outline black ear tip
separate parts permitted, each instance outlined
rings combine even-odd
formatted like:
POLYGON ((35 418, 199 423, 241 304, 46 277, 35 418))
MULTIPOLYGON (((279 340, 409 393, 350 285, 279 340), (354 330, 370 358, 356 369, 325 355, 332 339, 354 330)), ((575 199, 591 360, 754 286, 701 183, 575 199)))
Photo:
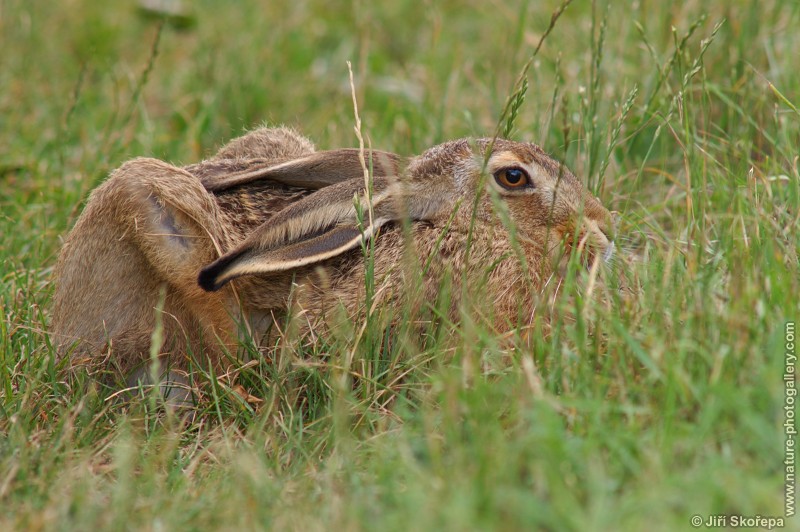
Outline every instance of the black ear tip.
POLYGON ((218 274, 216 264, 211 265, 206 267, 201 270, 198 277, 198 285, 206 291, 211 292, 219 290, 224 283, 217 283, 218 274))
POLYGON ((200 287, 209 292, 217 291, 236 276, 224 278, 230 267, 240 259, 244 253, 239 251, 224 255, 201 270, 198 276, 198 283, 200 287))

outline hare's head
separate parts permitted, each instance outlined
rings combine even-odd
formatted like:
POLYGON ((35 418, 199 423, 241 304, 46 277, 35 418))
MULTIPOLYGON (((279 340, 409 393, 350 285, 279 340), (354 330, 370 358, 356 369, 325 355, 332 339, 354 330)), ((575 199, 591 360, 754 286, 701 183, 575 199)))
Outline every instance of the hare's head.
POLYGON ((464 230, 473 217, 482 223, 501 224, 498 208, 506 213, 519 241, 526 245, 534 259, 550 256, 563 244, 582 253, 590 261, 596 258, 610 259, 614 248, 611 233, 611 215, 568 169, 548 156, 537 145, 498 139, 463 139, 439 145, 414 158, 400 175, 375 177, 372 197, 372 217, 367 219, 368 205, 363 178, 355 178, 323 188, 289 207, 261 226, 241 244, 201 271, 198 283, 207 290, 217 290, 228 281, 244 275, 285 271, 327 260, 355 247, 374 235, 381 225, 402 220, 427 221, 455 214, 452 230, 464 230))
MULTIPOLYGON (((423 199, 432 187, 443 201, 438 208, 451 208, 458 199, 471 199, 486 191, 479 200, 475 215, 487 219, 493 218, 498 206, 507 212, 519 240, 532 246, 538 253, 550 254, 559 249, 559 244, 566 244, 567 250, 576 249, 590 262, 596 257, 607 261, 613 256, 612 216, 565 166, 551 158, 536 144, 515 142, 502 139, 461 139, 434 147, 415 159, 408 168, 407 179, 413 183, 411 188, 423 199)), ((466 209, 466 214, 472 216, 472 209, 466 209)))

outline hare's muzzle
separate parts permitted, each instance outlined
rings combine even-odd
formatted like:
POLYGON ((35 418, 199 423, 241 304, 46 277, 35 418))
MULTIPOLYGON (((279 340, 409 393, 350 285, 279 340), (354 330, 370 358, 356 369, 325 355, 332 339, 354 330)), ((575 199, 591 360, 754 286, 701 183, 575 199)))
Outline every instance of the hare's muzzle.
POLYGON ((599 259, 604 263, 609 264, 613 262, 616 250, 612 225, 604 220, 599 222, 591 219, 584 219, 580 221, 579 230, 567 232, 564 237, 567 254, 578 253, 588 269, 599 259))

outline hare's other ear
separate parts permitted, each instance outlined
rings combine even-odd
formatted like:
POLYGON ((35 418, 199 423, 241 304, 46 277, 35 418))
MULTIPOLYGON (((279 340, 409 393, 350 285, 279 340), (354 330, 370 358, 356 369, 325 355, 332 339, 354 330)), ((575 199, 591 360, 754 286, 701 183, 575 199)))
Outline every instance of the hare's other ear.
MULTIPOLYGON (((199 177, 207 190, 216 193, 232 188, 263 180, 314 190, 359 177, 363 177, 363 170, 358 149, 342 149, 312 153, 296 159, 277 162, 272 159, 241 160, 231 159, 217 159, 186 169, 199 177)), ((398 175, 402 165, 402 158, 392 153, 374 150, 368 150, 364 153, 367 165, 372 165, 373 175, 377 177, 398 175)))
POLYGON ((401 182, 391 178, 374 178, 372 201, 373 212, 370 220, 363 179, 357 178, 324 188, 285 209, 261 226, 238 246, 203 269, 197 281, 204 290, 213 291, 220 289, 225 283, 240 276, 285 271, 321 262, 355 248, 374 235, 382 225, 405 218, 415 220, 430 219, 441 210, 442 199, 415 194, 411 198, 401 182), (356 206, 361 213, 361 225, 356 206))
POLYGON ((133 240, 161 279, 191 291, 193 283, 185 281, 194 277, 192 270, 216 254, 215 246, 226 239, 226 230, 222 224, 219 209, 212 196, 208 194, 191 174, 158 160, 140 158, 126 163, 115 174, 110 183, 119 199, 117 207, 129 238, 133 240))

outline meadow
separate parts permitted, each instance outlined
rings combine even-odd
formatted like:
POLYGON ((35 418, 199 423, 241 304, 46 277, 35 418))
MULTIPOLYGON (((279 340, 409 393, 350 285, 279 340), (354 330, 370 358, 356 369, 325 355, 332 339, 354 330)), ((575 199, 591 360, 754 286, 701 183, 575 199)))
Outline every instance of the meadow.
POLYGON ((302 530, 689 530, 693 515, 785 516, 785 421, 787 324, 800 319, 800 168, 800 3, 780 0, 574 1, 565 7, 558 1, 397 1, 193 2, 189 19, 148 17, 132 2, 0 0, 0 530, 142 530, 281 529, 302 530), (382 348, 380 334, 344 334, 310 346, 287 340, 278 356, 243 366, 231 377, 209 375, 196 415, 189 420, 160 409, 153 394, 123 405, 87 376, 56 362, 49 331, 52 270, 61 244, 93 188, 128 158, 145 155, 187 165, 210 155, 227 140, 264 123, 298 127, 321 148, 358 146, 347 61, 351 61, 363 135, 374 147, 412 156, 444 140, 508 130, 510 138, 535 142, 572 169, 609 209, 621 212, 618 242, 625 255, 587 294, 587 272, 574 262, 561 281, 545 288, 533 323, 517 336, 499 339, 481 322, 450 323, 418 342, 401 335, 382 348))

